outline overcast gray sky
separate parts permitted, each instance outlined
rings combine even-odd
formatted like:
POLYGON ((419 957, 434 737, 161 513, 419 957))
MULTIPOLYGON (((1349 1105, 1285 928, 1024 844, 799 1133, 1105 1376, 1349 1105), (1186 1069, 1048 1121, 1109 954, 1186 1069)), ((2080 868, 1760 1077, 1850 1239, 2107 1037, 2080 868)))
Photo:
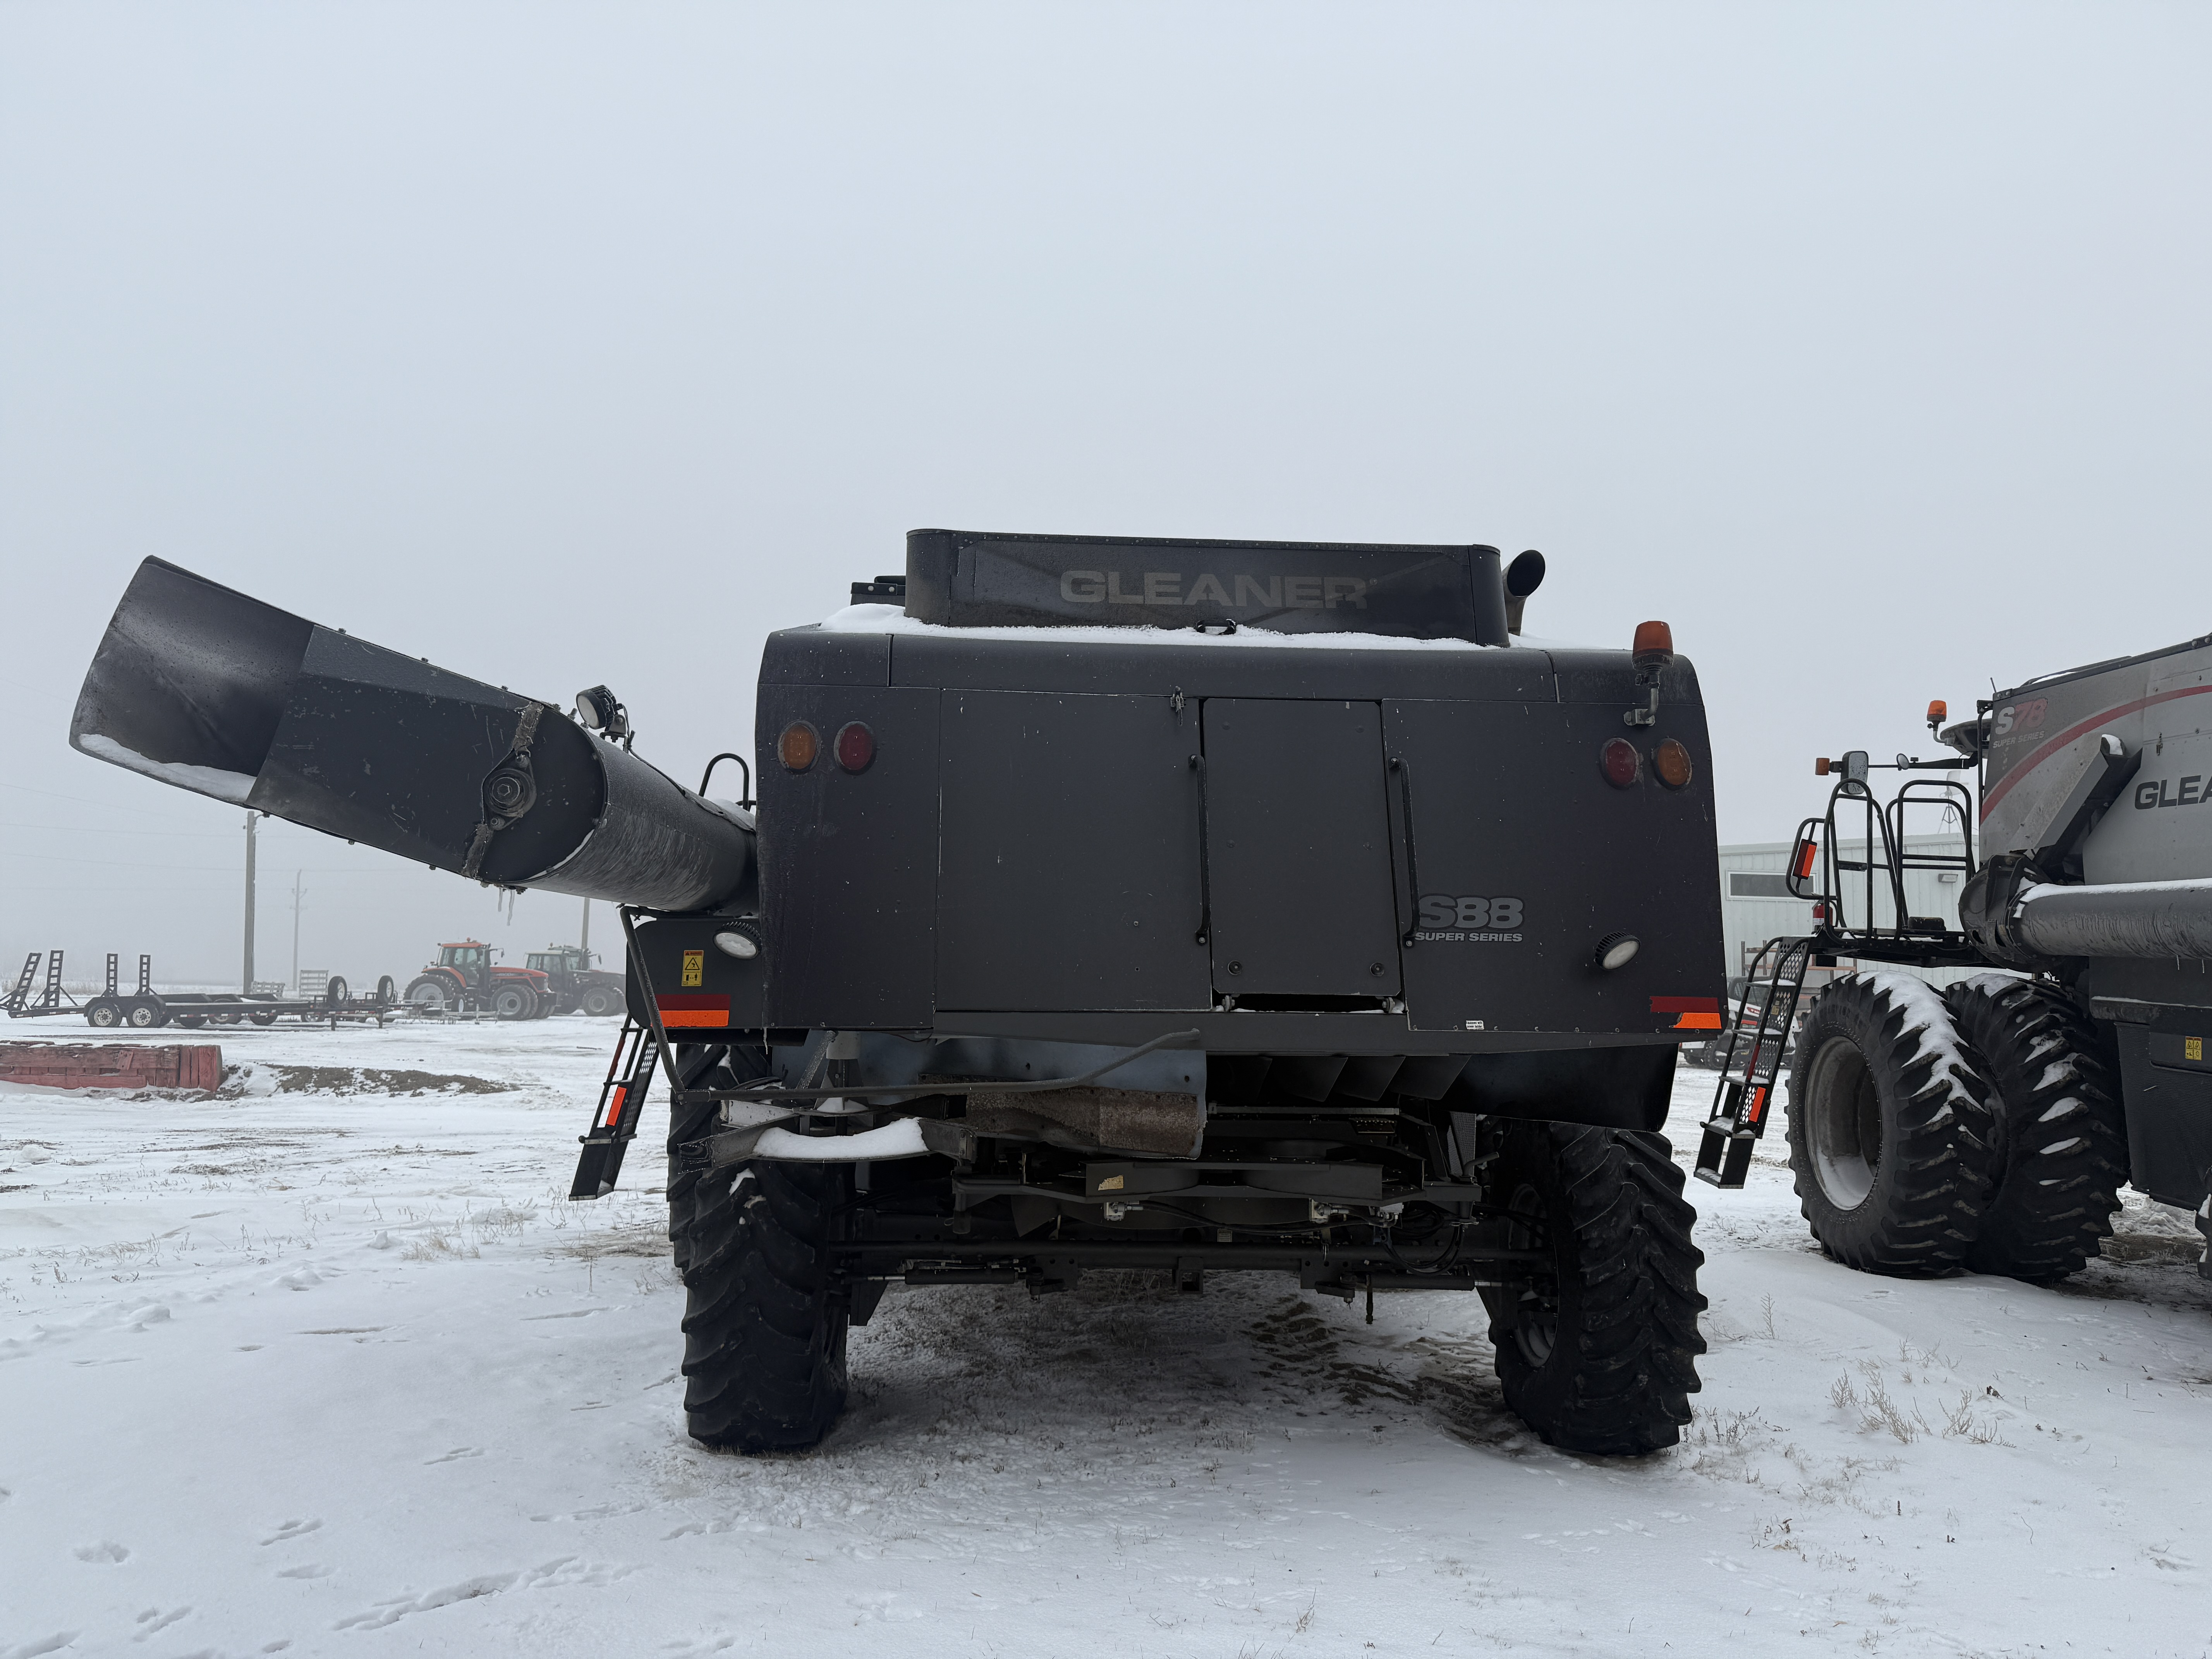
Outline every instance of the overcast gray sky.
MULTIPOLYGON (((1531 632, 1625 645, 1636 621, 1664 617, 1704 678, 1725 840, 1780 838, 1820 801, 1814 753, 1920 745, 1923 703, 2212 629, 2202 532, 2208 433, 2208 9, 2179 5, 1235 6, 102 5, 0 7, 0 690, 10 711, 0 785, 0 951, 152 951, 164 979, 236 974, 240 813, 78 757, 64 744, 76 686, 130 570, 149 552, 368 639, 549 698, 604 678, 629 702, 645 751, 679 778, 748 738, 761 637, 836 608, 850 580, 900 568, 908 526, 1493 544, 1548 555, 1531 632)), ((511 926, 483 889, 271 823, 264 838, 261 971, 289 969, 293 872, 304 868, 303 958, 356 979, 412 973, 434 942, 473 931, 514 951, 574 934, 576 901, 527 895, 511 926)))

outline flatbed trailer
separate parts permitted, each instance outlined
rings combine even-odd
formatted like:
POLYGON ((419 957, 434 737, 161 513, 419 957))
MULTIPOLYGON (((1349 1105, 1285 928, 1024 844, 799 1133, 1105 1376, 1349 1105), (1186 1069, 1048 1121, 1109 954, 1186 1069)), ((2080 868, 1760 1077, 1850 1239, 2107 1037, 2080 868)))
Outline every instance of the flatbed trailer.
POLYGON ((389 975, 381 978, 371 995, 353 998, 343 976, 332 976, 320 998, 286 998, 266 993, 155 992, 151 984, 150 954, 140 955, 137 989, 126 994, 118 989, 118 955, 107 954, 105 988, 82 1006, 87 1023, 99 1029, 155 1029, 173 1024, 188 1029, 246 1022, 265 1027, 287 1016, 335 1026, 341 1022, 373 1020, 380 1025, 405 1011, 389 975))

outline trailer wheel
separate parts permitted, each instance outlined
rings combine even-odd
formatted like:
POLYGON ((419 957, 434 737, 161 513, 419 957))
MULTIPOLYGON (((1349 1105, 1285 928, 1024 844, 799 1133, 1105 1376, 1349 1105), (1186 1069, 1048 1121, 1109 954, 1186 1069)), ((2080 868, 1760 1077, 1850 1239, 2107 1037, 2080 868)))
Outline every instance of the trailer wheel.
POLYGON ((125 1019, 124 1006, 119 1000, 102 997, 94 999, 85 1006, 85 1016, 88 1024, 98 1029, 111 1029, 122 1024, 125 1019))
POLYGON ((273 1025, 279 1016, 276 1010, 250 1012, 247 1017, 254 1025, 264 1027, 273 1025))
MULTIPOLYGON (((681 1147, 711 1133, 718 1108, 709 1103, 672 1109, 668 1191, 674 1259, 687 1291, 683 1364, 688 1431, 703 1444, 752 1454, 805 1450, 818 1443, 845 1407, 849 1300, 830 1277, 829 1251, 848 1198, 850 1174, 840 1166, 748 1163, 702 1173, 684 1170, 681 1147)), ((702 1087, 737 1087, 766 1072, 766 1055, 741 1047, 697 1083, 702 1087)))
POLYGON ((329 1004, 334 1006, 342 1004, 348 1000, 350 988, 342 975, 331 975, 325 985, 325 1000, 329 1004))
POLYGON ((196 1030, 203 1028, 209 1023, 205 1015, 186 1014, 179 1014, 175 1017, 175 1023, 181 1027, 196 1030))
POLYGON ((166 1009, 157 1000, 148 998, 132 998, 125 1004, 126 1019, 129 1025, 137 1029, 153 1029, 166 1024, 166 1009))
POLYGON ((599 1018, 611 1016, 620 1011, 622 1001, 620 995, 611 988, 600 986, 590 986, 583 991, 580 1004, 582 1012, 587 1016, 599 1018))
POLYGON ((1950 987, 1944 998, 1963 1034, 1984 1058, 1998 1109, 1999 1182, 1966 1264, 1974 1271, 2046 1284, 2078 1272, 2109 1233, 2118 1188, 2128 1178, 2126 1133, 2117 1087, 2091 1024, 2062 994, 2006 975, 1988 975, 1950 987))
POLYGON ((398 1000, 395 982, 392 976, 386 975, 379 977, 374 995, 374 1000, 379 1006, 389 1006, 398 1000))
POLYGON ((1640 1455, 1674 1444, 1691 1415, 1687 1396, 1701 1388, 1694 1361, 1706 1349, 1697 1321, 1706 1304, 1695 1282, 1704 1256, 1690 1240, 1696 1212, 1682 1195, 1685 1179, 1663 1136, 1557 1123, 1510 1123, 1492 1177, 1492 1200, 1513 1212, 1504 1230, 1507 1248, 1545 1251, 1550 1264, 1528 1283, 1481 1291, 1492 1318, 1490 1335, 1507 1403, 1548 1443, 1585 1455, 1640 1455))
POLYGON ((1814 1235, 1834 1258, 1857 1270, 1902 1276, 1930 1276, 1959 1267, 1972 1251, 1998 1171, 1995 1117, 1980 1058, 1962 1038, 1940 995, 1925 983, 1899 973, 1845 975, 1822 990, 1806 1018, 1790 1073, 1787 1136, 1796 1194, 1814 1235))

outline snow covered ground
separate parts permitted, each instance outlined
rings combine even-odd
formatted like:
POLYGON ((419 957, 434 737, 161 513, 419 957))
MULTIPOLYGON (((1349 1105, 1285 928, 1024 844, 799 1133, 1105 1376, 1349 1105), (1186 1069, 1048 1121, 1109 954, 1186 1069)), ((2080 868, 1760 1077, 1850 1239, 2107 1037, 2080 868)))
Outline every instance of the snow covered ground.
MULTIPOLYGON (((1850 1274, 1809 1247, 1774 1136, 1744 1194, 1695 1188, 1712 1310, 1695 1424, 1679 1450, 1638 1462, 1576 1459, 1545 1449, 1503 1410, 1474 1297, 1386 1297, 1376 1319, 1267 1278, 1218 1279, 1192 1298, 1130 1275, 1038 1302, 996 1286, 892 1293, 852 1345, 854 1407, 817 1455, 755 1462, 696 1449, 681 1429, 677 1287, 659 1229, 660 1161, 641 1139, 622 1194, 592 1206, 562 1201, 613 1028, 575 1017, 526 1025, 222 1032, 225 1055, 267 1090, 282 1065, 413 1070, 514 1085, 503 1092, 410 1094, 319 1087, 209 1103, 0 1093, 0 1654, 738 1654, 1218 1656, 1844 1650, 1899 1653, 2201 1655, 2212 1649, 2212 1304, 2187 1217, 2132 1201, 2109 1260, 2057 1291, 1975 1278, 1908 1284, 1850 1274)), ((1711 1079, 1690 1072, 1677 1088, 1674 1134, 1687 1153, 1711 1079)))

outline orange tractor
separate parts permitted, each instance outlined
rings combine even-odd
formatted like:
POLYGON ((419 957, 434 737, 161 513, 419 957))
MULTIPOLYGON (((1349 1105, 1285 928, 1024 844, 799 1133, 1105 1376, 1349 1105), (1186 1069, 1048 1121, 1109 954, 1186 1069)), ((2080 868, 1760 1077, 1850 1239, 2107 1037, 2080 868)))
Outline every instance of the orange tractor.
POLYGON ((424 1012, 489 1012, 504 1020, 541 1018, 554 1012, 556 999, 548 974, 534 969, 495 966, 493 947, 473 939, 440 945, 438 959, 409 984, 404 1000, 424 1012))

